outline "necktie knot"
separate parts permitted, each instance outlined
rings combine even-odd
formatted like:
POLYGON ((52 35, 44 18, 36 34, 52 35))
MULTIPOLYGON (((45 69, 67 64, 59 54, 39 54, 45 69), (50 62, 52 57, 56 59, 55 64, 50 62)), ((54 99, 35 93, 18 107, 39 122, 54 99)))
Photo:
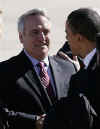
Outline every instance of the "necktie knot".
POLYGON ((44 62, 39 62, 39 65, 42 69, 44 66, 44 62))

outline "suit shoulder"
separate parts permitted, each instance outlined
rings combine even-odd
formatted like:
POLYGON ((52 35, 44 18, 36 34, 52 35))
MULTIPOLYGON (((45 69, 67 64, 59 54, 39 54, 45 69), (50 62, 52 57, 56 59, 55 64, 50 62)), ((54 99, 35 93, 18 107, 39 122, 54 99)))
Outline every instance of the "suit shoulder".
POLYGON ((0 72, 5 72, 6 70, 6 73, 10 71, 14 68, 14 65, 16 65, 17 56, 13 56, 15 57, 12 57, 4 61, 0 62, 0 72))
POLYGON ((12 57, 8 59, 1 62, 0 61, 0 66, 1 66, 4 65, 2 66, 8 65, 14 62, 15 62, 17 56, 13 56, 15 57, 12 57))
POLYGON ((63 66, 61 67, 67 67, 65 66, 70 67, 71 67, 75 68, 74 64, 67 60, 65 60, 57 56, 52 56, 49 58, 58 64, 63 66))

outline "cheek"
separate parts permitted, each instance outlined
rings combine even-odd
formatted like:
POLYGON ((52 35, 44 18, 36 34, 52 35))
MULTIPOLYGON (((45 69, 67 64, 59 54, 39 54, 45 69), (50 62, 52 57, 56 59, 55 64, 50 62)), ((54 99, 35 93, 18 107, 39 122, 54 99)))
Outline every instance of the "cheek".
POLYGON ((70 43, 70 47, 73 52, 75 49, 75 45, 73 41, 71 39, 70 43))
POLYGON ((47 37, 46 40, 46 42, 49 46, 50 41, 50 37, 47 37))
POLYGON ((71 48, 73 45, 73 41, 70 37, 69 40, 68 40, 71 48))

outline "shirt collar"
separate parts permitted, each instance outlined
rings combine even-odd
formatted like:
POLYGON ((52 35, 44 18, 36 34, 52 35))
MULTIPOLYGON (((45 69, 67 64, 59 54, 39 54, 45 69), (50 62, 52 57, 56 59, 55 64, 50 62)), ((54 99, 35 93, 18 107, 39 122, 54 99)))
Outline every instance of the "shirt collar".
MULTIPOLYGON (((36 59, 29 55, 27 51, 24 49, 24 52, 31 62, 32 62, 33 66, 36 66, 40 61, 36 59)), ((43 61, 48 68, 49 64, 48 55, 47 58, 46 56, 44 60, 40 60, 43 61)))
POLYGON ((86 68, 87 68, 92 58, 96 52, 96 48, 92 50, 83 60, 84 63, 86 68))

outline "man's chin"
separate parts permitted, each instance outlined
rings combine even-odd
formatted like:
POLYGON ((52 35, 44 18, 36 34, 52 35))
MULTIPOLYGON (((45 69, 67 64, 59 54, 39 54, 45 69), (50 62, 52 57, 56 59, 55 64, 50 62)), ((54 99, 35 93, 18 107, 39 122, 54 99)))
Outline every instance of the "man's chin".
POLYGON ((48 56, 48 49, 43 49, 41 52, 41 56, 45 57, 48 56))
POLYGON ((37 57, 41 60, 43 60, 48 56, 48 52, 42 52, 41 55, 40 55, 37 57))
POLYGON ((44 53, 48 53, 49 49, 47 46, 43 46, 42 48, 41 46, 41 51, 44 53))
POLYGON ((42 49, 48 49, 48 46, 46 45, 41 46, 42 49))

